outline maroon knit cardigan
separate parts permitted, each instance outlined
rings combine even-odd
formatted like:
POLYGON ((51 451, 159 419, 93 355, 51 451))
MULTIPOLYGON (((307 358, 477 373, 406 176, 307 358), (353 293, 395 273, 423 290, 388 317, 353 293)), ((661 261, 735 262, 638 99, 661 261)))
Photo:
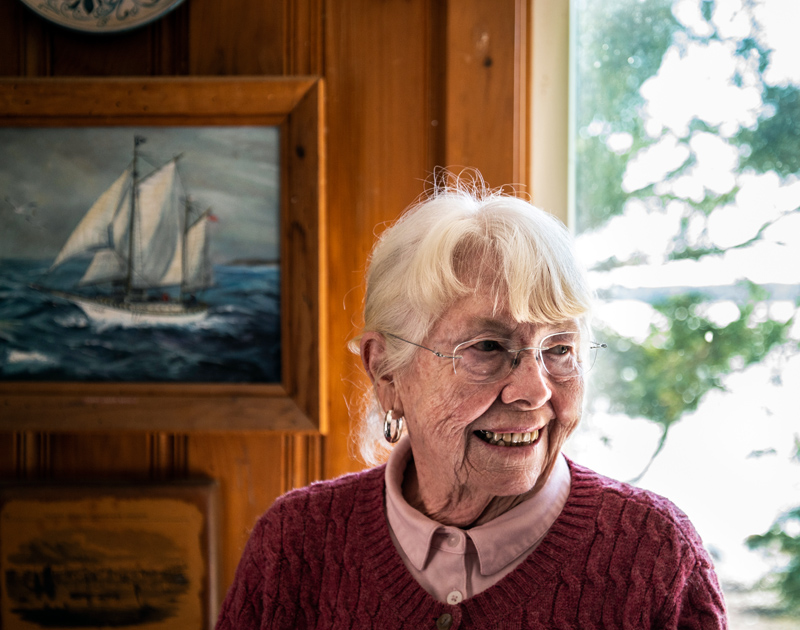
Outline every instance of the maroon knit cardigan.
POLYGON ((320 483, 282 495, 255 525, 221 611, 216 630, 287 629, 407 629, 420 630, 563 628, 692 629, 727 628, 724 602, 710 559, 688 518, 670 502, 654 494, 604 477, 570 461, 572 483, 567 503, 541 543, 517 568, 492 587, 454 606, 436 601, 415 580, 406 569, 390 538, 384 506, 384 466, 320 483))

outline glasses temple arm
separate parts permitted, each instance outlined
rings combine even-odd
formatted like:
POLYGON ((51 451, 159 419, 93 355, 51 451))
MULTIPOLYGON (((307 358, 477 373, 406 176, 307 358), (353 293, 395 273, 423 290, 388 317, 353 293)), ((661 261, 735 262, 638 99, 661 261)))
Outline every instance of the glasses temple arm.
POLYGON ((389 332, 384 333, 389 336, 414 346, 427 350, 435 355, 440 358, 451 359, 461 358, 461 355, 446 355, 442 353, 432 349, 408 340, 402 338, 389 332))

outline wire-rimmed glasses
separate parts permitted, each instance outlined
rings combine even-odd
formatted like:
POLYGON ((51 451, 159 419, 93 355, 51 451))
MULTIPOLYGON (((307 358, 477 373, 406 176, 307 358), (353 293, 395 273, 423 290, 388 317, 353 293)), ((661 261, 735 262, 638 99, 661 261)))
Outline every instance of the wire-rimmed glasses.
POLYGON ((389 333, 391 337, 429 351, 438 357, 452 360, 454 373, 470 383, 479 384, 498 382, 510 374, 520 364, 522 352, 531 351, 535 359, 549 375, 556 379, 563 380, 574 378, 589 371, 594 363, 598 350, 608 346, 604 343, 594 342, 582 343, 580 332, 569 331, 550 334, 543 338, 538 345, 515 349, 512 342, 506 339, 485 337, 469 340, 456 345, 451 354, 445 354, 389 333))

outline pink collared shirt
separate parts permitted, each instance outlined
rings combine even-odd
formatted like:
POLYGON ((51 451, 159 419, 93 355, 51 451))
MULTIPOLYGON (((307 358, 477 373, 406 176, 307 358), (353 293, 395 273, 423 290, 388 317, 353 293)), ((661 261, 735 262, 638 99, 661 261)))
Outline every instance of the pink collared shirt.
POLYGON ((559 455, 551 475, 544 486, 537 494, 488 523, 466 530, 440 524, 411 507, 405 500, 402 493, 402 483, 405 470, 412 456, 409 437, 404 436, 391 453, 385 474, 387 519, 394 544, 406 567, 421 586, 440 602, 456 604, 485 590, 496 583, 515 568, 536 548, 560 513, 567 499, 570 488, 570 472, 563 455, 559 455))

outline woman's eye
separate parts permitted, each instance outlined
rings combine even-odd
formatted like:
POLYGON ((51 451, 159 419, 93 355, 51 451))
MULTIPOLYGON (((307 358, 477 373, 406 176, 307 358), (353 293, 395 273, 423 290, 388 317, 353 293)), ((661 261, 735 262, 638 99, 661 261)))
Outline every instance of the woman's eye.
POLYGON ((548 354, 560 356, 563 355, 570 354, 573 350, 572 346, 566 345, 560 344, 562 345, 556 345, 546 349, 545 352, 548 354))
POLYGON ((472 349, 482 352, 488 352, 501 351, 505 349, 499 340, 488 339, 480 340, 473 343, 471 346, 472 349))

